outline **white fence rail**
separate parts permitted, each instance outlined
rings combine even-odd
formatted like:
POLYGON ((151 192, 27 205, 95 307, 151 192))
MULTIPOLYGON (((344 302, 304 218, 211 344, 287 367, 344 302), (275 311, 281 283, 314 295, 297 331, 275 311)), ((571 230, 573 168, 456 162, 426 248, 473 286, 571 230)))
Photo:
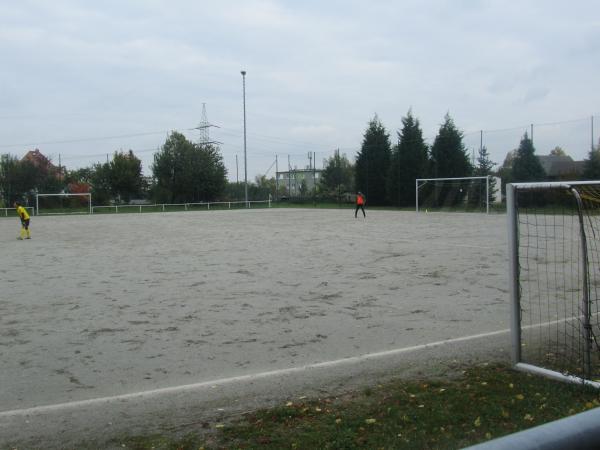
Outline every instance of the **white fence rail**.
MULTIPOLYGON (((0 217, 9 217, 9 211, 13 212, 14 210, 14 214, 11 214, 11 216, 16 216, 16 209, 14 208, 0 208, 0 217)), ((35 213, 35 208, 33 207, 23 207, 31 214, 29 215, 34 215, 35 213)))
POLYGON ((258 201, 249 201, 211 202, 189 203, 161 204, 120 205, 102 206, 92 206, 91 213, 116 213, 135 212, 139 213, 148 212, 166 212, 174 210, 194 211, 215 209, 216 208, 222 209, 243 208, 252 208, 252 205, 258 206, 263 205, 271 208, 271 200, 262 200, 258 201))
MULTIPOLYGON (((183 211, 195 211, 217 209, 234 209, 258 207, 272 207, 270 198, 269 200, 249 201, 211 202, 189 203, 159 204, 123 205, 99 206, 90 206, 89 212, 70 212, 66 211, 56 212, 44 212, 43 215, 59 215, 82 214, 107 213, 129 213, 158 212, 183 211)), ((15 208, 0 208, 0 217, 16 216, 15 208)), ((40 215, 36 211, 36 207, 25 207, 31 215, 40 215)))

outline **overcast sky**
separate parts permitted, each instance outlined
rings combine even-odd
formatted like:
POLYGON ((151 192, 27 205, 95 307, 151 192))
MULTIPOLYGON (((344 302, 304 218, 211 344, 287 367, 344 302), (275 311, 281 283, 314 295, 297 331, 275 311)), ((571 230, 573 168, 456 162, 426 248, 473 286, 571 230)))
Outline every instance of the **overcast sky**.
POLYGON ((259 174, 274 175, 275 154, 279 155, 279 170, 287 170, 288 154, 293 166, 306 167, 308 151, 317 153, 317 167, 338 148, 353 160, 368 122, 376 113, 396 143, 402 119, 410 108, 420 121, 427 141, 431 143, 447 111, 464 134, 468 149, 479 149, 481 133, 494 161, 500 163, 532 123, 537 154, 546 154, 558 144, 575 159, 584 159, 591 148, 591 116, 595 116, 594 141, 600 136, 600 2, 596 0, 553 0, 517 1, 498 0, 292 1, 256 0, 211 2, 186 0, 105 0, 96 2, 69 0, 0 0, 0 152, 21 156, 34 147, 71 169, 91 165, 117 150, 134 150, 149 175, 153 153, 164 143, 169 130, 178 130, 196 142, 204 104, 211 124, 210 138, 222 142, 221 148, 231 181, 236 179, 236 154, 239 158, 239 177, 243 180, 243 121, 241 69, 246 70, 248 180, 259 174))

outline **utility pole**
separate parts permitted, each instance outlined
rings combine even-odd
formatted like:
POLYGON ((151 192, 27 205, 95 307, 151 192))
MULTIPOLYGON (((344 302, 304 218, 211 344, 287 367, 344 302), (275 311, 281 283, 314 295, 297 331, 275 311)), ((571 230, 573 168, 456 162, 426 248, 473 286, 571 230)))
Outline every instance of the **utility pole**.
POLYGON ((313 186, 314 190, 315 200, 316 201, 317 186, 316 179, 316 152, 313 152, 313 186))
POLYGON ((278 201, 279 199, 279 191, 278 187, 279 183, 278 182, 279 178, 278 161, 278 156, 276 153, 276 158, 275 162, 276 166, 276 185, 275 200, 278 201))
POLYGON ((246 71, 242 70, 241 73, 243 80, 243 111, 244 133, 244 169, 245 191, 245 199, 246 207, 248 207, 248 193, 247 170, 247 150, 246 127, 246 104, 245 85, 245 81, 246 71))
POLYGON ((288 153, 288 195, 291 199, 292 194, 291 191, 291 167, 290 160, 290 156, 288 153))
POLYGON ((236 182, 239 186, 239 180, 238 163, 238 156, 236 153, 235 157, 236 163, 236 182))
POLYGON ((533 134, 534 130, 533 126, 534 128, 533 122, 530 127, 531 129, 531 139, 530 137, 531 141, 531 142, 533 146, 533 134))
POLYGON ((594 117, 592 114, 591 119, 591 150, 593 153, 594 149, 594 117))

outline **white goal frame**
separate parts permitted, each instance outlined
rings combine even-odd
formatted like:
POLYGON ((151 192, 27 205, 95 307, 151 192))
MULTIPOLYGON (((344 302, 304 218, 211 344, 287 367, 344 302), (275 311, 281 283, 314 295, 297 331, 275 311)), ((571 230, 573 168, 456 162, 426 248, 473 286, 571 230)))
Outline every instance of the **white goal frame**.
POLYGON ((589 253, 586 235, 586 219, 584 215, 582 197, 577 190, 577 186, 591 185, 600 186, 600 181, 562 182, 512 183, 506 185, 508 235, 509 253, 509 276, 511 307, 510 316, 511 332, 511 357, 513 366, 518 370, 543 376, 565 382, 588 385, 600 389, 600 382, 591 380, 588 376, 591 372, 590 361, 590 353, 592 349, 591 322, 592 311, 590 309, 590 274, 589 253), (577 205, 580 243, 580 263, 582 276, 581 285, 581 296, 578 316, 572 317, 558 317, 553 323, 564 322, 578 320, 582 321, 583 376, 572 375, 563 373, 523 361, 522 352, 522 332, 528 327, 522 325, 521 280, 521 272, 519 252, 520 246, 519 215, 517 197, 518 190, 565 189, 571 192, 577 205))
MULTIPOLYGON (((57 194, 39 193, 36 196, 36 215, 40 216, 39 199, 41 197, 74 197, 72 196, 79 197, 88 197, 88 215, 93 213, 92 201, 92 197, 91 193, 61 193, 57 194)), ((64 212, 59 214, 65 214, 64 212)))
POLYGON ((454 181, 471 180, 475 180, 479 179, 482 180, 486 179, 486 214, 489 214, 490 208, 489 194, 490 192, 490 179, 493 177, 489 176, 473 177, 466 177, 444 178, 420 178, 415 180, 415 188, 416 210, 417 214, 419 211, 419 189, 430 181, 454 181))

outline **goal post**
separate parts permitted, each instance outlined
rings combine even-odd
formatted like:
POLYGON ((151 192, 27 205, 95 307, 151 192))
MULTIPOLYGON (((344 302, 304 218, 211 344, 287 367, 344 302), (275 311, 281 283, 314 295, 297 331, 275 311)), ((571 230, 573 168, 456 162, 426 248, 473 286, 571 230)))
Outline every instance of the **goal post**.
POLYGON ((514 368, 564 381, 586 384, 600 388, 600 285, 600 180, 575 182, 516 183, 507 185, 507 214, 509 245, 509 265, 511 308, 511 357, 514 368))
POLYGON ((56 194, 42 193, 36 194, 36 215, 50 215, 73 214, 92 214, 92 197, 91 193, 60 193, 56 194))
POLYGON ((460 209, 463 205, 472 210, 484 210, 488 215, 490 211, 490 203, 493 196, 492 187, 492 176, 477 176, 472 177, 432 178, 420 178, 415 180, 415 202, 416 212, 420 212, 420 203, 427 205, 428 202, 433 208, 447 208, 460 209), (429 195, 422 193, 429 186, 431 187, 429 195))

